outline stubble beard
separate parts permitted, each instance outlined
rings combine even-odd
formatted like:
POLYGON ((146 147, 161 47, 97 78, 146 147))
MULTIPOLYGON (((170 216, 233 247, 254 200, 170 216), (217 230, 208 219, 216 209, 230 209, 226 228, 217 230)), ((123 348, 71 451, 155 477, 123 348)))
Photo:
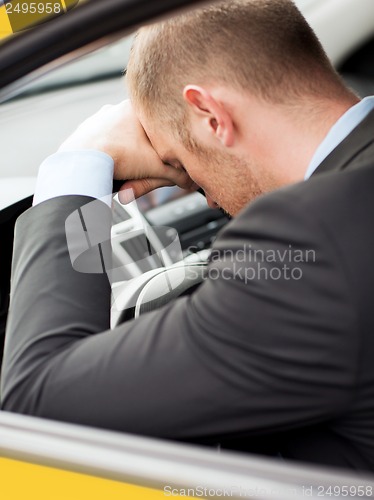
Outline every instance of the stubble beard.
POLYGON ((206 172, 209 172, 209 181, 208 191, 210 195, 218 205, 221 211, 231 218, 237 215, 247 205, 266 192, 254 175, 253 170, 253 165, 246 160, 227 153, 212 151, 201 151, 197 154, 200 158, 200 162, 206 162, 206 172))

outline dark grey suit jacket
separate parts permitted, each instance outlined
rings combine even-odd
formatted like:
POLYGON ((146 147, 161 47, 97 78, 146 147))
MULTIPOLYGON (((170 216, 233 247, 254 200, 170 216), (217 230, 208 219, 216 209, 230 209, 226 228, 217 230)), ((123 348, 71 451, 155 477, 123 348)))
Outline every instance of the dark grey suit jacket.
POLYGON ((215 242, 207 279, 192 296, 184 298, 109 331, 110 288, 105 274, 80 274, 71 267, 64 228, 67 215, 92 200, 79 196, 59 197, 36 206, 20 216, 16 229, 12 278, 12 291, 2 376, 2 406, 4 410, 151 436, 221 445, 263 453, 281 452, 283 456, 308 461, 374 470, 374 148, 374 112, 325 160, 310 180, 265 196, 245 208, 221 233, 215 242))

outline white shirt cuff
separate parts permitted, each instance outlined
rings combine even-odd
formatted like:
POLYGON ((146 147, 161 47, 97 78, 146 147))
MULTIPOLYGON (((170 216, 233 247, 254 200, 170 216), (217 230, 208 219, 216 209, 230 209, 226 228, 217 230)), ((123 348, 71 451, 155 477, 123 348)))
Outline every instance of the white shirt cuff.
POLYGON ((58 152, 48 157, 40 166, 36 186, 33 202, 34 206, 42 202, 59 196, 68 195, 79 195, 88 196, 99 199, 103 199, 110 207, 113 182, 114 161, 110 156, 105 153, 94 150, 79 150, 81 151, 58 152))

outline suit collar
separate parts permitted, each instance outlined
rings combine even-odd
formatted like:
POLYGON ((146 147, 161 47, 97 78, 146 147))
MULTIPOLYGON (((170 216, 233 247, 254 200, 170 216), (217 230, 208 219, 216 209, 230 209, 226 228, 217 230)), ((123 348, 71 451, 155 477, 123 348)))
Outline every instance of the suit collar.
POLYGON ((362 151, 370 145, 374 143, 374 109, 366 117, 329 155, 324 159, 312 175, 313 176, 321 173, 342 170, 362 151))

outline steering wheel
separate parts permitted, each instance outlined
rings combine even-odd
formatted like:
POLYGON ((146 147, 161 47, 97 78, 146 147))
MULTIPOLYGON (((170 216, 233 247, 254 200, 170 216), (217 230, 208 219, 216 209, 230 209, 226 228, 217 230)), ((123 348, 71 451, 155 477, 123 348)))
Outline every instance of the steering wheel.
POLYGON ((195 291, 203 281, 206 275, 207 262, 197 262, 195 263, 180 263, 167 268, 162 268, 150 271, 144 274, 135 280, 132 280, 131 286, 125 287, 121 293, 116 297, 114 311, 112 315, 112 326, 117 326, 126 321, 136 318, 145 313, 159 308, 173 300, 182 296, 189 295, 195 291))

